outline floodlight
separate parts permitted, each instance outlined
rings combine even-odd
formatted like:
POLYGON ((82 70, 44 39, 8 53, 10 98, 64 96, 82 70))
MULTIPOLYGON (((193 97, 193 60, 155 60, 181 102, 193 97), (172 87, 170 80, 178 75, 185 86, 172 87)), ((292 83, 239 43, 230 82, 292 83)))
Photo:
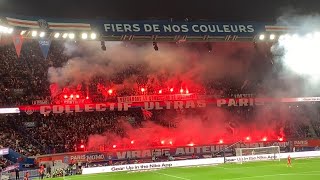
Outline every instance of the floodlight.
POLYGON ((261 34, 259 37, 259 40, 264 40, 265 39, 265 35, 261 34))
POLYGON ((92 40, 96 39, 97 36, 96 33, 91 33, 90 37, 92 40))
POLYGON ((82 37, 81 35, 82 39, 87 39, 88 38, 88 34, 86 33, 82 33, 82 37))
POLYGON ((271 34, 270 36, 270 40, 274 40, 276 36, 274 35, 276 34, 271 34))
POLYGON ((7 32, 10 34, 13 32, 13 28, 8 28, 7 32))
POLYGON ((60 34, 61 33, 55 33, 54 36, 54 38, 59 38, 60 34))
POLYGON ((73 33, 69 33, 68 37, 71 39, 74 39, 75 38, 75 34, 73 33))
POLYGON ((65 40, 66 37, 67 39, 68 33, 64 33, 62 36, 65 40))
POLYGON ((21 31, 20 35, 23 35, 27 32, 24 30, 22 31, 21 31))
POLYGON ((37 35, 37 31, 32 31, 32 37, 36 37, 37 35))
POLYGON ((40 32, 39 37, 43 38, 45 36, 45 32, 40 32))

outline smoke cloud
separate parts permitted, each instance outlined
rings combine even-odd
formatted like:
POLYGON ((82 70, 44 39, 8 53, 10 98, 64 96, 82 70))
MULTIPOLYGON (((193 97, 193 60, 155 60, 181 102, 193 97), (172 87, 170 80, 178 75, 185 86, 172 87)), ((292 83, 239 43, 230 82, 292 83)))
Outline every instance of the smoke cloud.
POLYGON ((119 79, 123 72, 129 72, 134 70, 140 72, 125 73, 128 75, 116 85, 125 85, 129 88, 140 83, 139 85, 164 87, 179 84, 183 86, 199 86, 206 82, 229 77, 242 83, 250 70, 250 66, 256 55, 251 43, 219 43, 213 45, 214 52, 209 53, 203 44, 183 45, 178 46, 175 44, 159 44, 160 51, 154 51, 152 44, 128 44, 116 42, 106 42, 107 51, 100 50, 100 44, 96 42, 86 42, 81 44, 65 44, 66 49, 65 54, 71 57, 66 64, 61 67, 51 67, 48 72, 49 76, 49 82, 58 84, 61 87, 83 83, 89 84, 90 81, 96 77, 103 77, 106 81, 110 80, 119 79), (144 82, 139 81, 139 75, 143 74, 149 78, 144 82))
POLYGON ((320 24, 320 17, 318 14, 308 15, 297 15, 295 11, 292 10, 279 18, 278 19, 278 25, 285 25, 295 28, 287 34, 280 37, 277 43, 272 46, 271 51, 274 56, 274 61, 282 67, 280 71, 278 71, 278 76, 281 81, 285 83, 281 88, 277 90, 279 92, 274 92, 281 96, 285 89, 288 96, 315 96, 319 95, 318 90, 320 75, 318 68, 319 64, 318 61, 320 57, 319 53, 320 49, 320 33, 317 31, 320 24))
MULTIPOLYGON (((260 96, 272 95, 277 96, 288 96, 301 95, 302 89, 297 88, 297 84, 302 85, 304 79, 288 68, 284 61, 285 54, 288 48, 278 43, 272 47, 272 55, 270 55, 270 46, 259 45, 255 47, 252 43, 217 43, 211 44, 214 50, 210 53, 203 43, 178 44, 158 43, 159 51, 154 51, 152 44, 136 44, 117 42, 106 42, 106 51, 100 50, 100 43, 94 42, 83 42, 76 44, 65 43, 65 53, 70 59, 61 67, 51 67, 48 72, 50 83, 57 84, 62 88, 66 86, 75 86, 82 83, 89 85, 91 81, 97 77, 101 77, 116 90, 135 88, 140 86, 157 88, 172 87, 178 85, 190 89, 203 87, 210 83, 221 83, 221 79, 230 79, 222 83, 231 82, 233 86, 238 87, 260 84, 256 90, 260 96), (142 75, 148 79, 141 80, 142 75)), ((170 141, 175 145, 185 145, 189 143, 202 144, 210 144, 215 143, 221 138, 235 139, 239 137, 251 136, 257 138, 267 137, 271 138, 284 137, 284 123, 291 117, 287 106, 280 110, 278 105, 264 107, 242 108, 237 111, 220 108, 207 107, 206 109, 195 111, 193 116, 187 113, 173 112, 178 115, 172 115, 168 112, 161 112, 160 122, 164 121, 175 124, 175 128, 171 129, 165 127, 157 121, 142 121, 138 129, 128 122, 128 117, 120 117, 115 121, 115 125, 122 134, 115 134, 113 129, 101 135, 93 135, 89 137, 88 147, 92 148, 101 145, 129 145, 131 141, 135 141, 135 147, 143 148, 155 142, 164 141, 167 146, 170 141)))

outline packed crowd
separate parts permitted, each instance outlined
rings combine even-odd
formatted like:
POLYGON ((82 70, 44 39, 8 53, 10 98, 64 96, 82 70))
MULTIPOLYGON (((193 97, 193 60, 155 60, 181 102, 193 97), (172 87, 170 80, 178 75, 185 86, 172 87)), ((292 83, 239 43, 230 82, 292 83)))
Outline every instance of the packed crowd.
MULTIPOLYGON (((135 119, 135 122, 131 125, 139 127, 139 122, 144 120, 142 111, 135 112, 127 112, 131 114, 111 113, 84 113, 42 116, 34 114, 30 116, 26 115, 17 115, 1 117, 0 122, 0 147, 10 147, 21 153, 29 156, 38 154, 67 152, 79 150, 78 144, 86 144, 90 135, 97 134, 102 134, 108 132, 116 134, 120 136, 126 136, 124 130, 118 122, 119 117, 126 117, 126 120, 135 119), (128 118, 129 116, 135 118, 128 118)), ((63 42, 52 42, 48 58, 44 59, 38 46, 38 42, 34 41, 26 40, 22 49, 21 55, 18 59, 13 45, 8 43, 0 46, 0 107, 5 107, 14 106, 22 104, 32 104, 32 100, 49 99, 50 95, 50 85, 48 81, 48 68, 52 66, 55 67, 60 67, 67 62, 68 57, 64 52, 63 42)), ((290 123, 286 124, 284 130, 285 134, 300 137, 309 137, 313 136, 313 130, 316 135, 320 136, 320 124, 319 116, 307 116, 306 113, 297 107, 292 118, 296 119, 295 123, 290 123), (301 124, 300 118, 309 119, 312 123, 313 127, 308 124, 301 124)), ((211 92, 223 96, 229 96, 235 94, 242 93, 247 88, 242 88, 244 84, 239 84, 235 87, 233 81, 225 79, 216 83, 208 82, 206 84, 207 92, 211 92)), ((99 82, 104 81, 99 77, 93 80, 90 89, 90 94, 99 93, 97 89, 99 82)), ((233 113, 239 113, 248 118, 253 114, 251 108, 242 110, 232 109, 233 113)), ((115 81, 123 81, 127 73, 133 73, 129 70, 124 72, 115 81)), ((126 91, 122 94, 127 95, 138 93, 134 91, 126 91)), ((257 89, 258 87, 253 85, 250 89, 257 89)), ((175 127, 171 124, 163 124, 162 125, 175 127)))
MULTIPOLYGON (((2 78, 0 82, 0 107, 16 106, 23 104, 32 104, 32 100, 49 100, 53 101, 59 96, 51 97, 53 84, 50 84, 48 80, 48 71, 49 67, 62 67, 68 60, 71 57, 65 53, 64 42, 57 41, 53 41, 47 58, 45 60, 42 54, 37 41, 29 40, 25 40, 22 48, 20 57, 17 56, 14 45, 10 42, 10 38, 0 44, 0 75, 2 78)), ((148 81, 150 77, 144 72, 146 68, 143 64, 132 66, 129 67, 110 79, 105 79, 102 77, 94 77, 88 86, 80 84, 75 87, 70 87, 63 89, 63 91, 69 88, 79 91, 84 95, 89 93, 91 98, 99 101, 106 98, 107 94, 105 87, 103 85, 107 80, 111 84, 122 84, 129 77, 133 75, 140 77, 136 79, 137 83, 143 84, 148 81)), ((213 94, 221 96, 232 96, 230 95, 246 92, 251 92, 258 87, 254 84, 250 84, 243 88, 243 82, 236 82, 230 78, 223 78, 222 80, 203 82, 204 88, 196 89, 193 91, 204 93, 213 94)), ((140 88, 128 88, 117 92, 118 95, 132 95, 141 94, 140 88)), ((149 87, 148 90, 152 91, 153 87, 149 87)))

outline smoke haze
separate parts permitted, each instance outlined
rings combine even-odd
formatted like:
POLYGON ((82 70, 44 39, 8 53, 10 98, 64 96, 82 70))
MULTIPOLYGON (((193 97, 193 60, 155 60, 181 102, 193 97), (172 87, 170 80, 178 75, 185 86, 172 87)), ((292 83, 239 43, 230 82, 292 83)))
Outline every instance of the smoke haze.
MULTIPOLYGON (((139 72, 131 73, 112 86, 116 89, 136 88, 142 85, 146 87, 171 87, 178 84, 185 87, 192 88, 204 87, 204 83, 213 82, 227 78, 232 79, 238 88, 245 82, 260 85, 256 93, 260 96, 273 96, 278 97, 303 96, 309 93, 314 93, 315 86, 304 78, 305 77, 289 67, 286 58, 292 51, 286 44, 281 41, 271 46, 259 44, 255 46, 250 42, 232 43, 212 43, 213 51, 209 52, 203 43, 189 43, 183 44, 158 43, 159 51, 154 51, 152 44, 134 44, 118 42, 106 42, 107 51, 101 51, 99 42, 87 42, 75 44, 65 43, 65 52, 70 58, 66 64, 61 67, 51 67, 48 72, 50 83, 57 84, 61 87, 72 85, 74 86, 81 83, 89 84, 92 79, 99 77, 112 81, 123 72, 137 68, 139 72), (138 84, 140 73, 148 77, 144 84, 138 84)), ((102 135, 91 135, 88 143, 89 148, 105 144, 113 145, 128 144, 133 140, 141 148, 153 142, 158 142, 164 140, 167 145, 170 140, 174 144, 181 144, 194 143, 203 144, 216 143, 218 139, 226 137, 233 138, 251 136, 258 138, 266 137, 275 138, 284 136, 284 124, 292 118, 287 105, 281 106, 271 105, 266 107, 242 108, 237 111, 230 111, 226 109, 209 107, 200 111, 202 115, 190 116, 179 114, 174 118, 179 119, 175 129, 169 129, 153 121, 143 121, 140 128, 135 128, 126 120, 122 118, 117 119, 117 125, 126 131, 124 138, 111 132, 106 132, 102 135)), ((287 14, 279 18, 278 23, 287 25, 296 24, 303 27, 314 27, 318 21, 318 16, 294 16, 287 14)), ((162 118, 173 121, 173 117, 164 113, 162 118)), ((311 30, 307 28, 302 30, 311 30)))

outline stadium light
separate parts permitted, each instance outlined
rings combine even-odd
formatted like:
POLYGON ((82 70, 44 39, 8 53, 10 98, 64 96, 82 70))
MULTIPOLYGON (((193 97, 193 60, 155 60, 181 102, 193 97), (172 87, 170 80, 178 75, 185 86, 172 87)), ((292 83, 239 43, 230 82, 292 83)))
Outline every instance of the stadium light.
POLYGON ((109 95, 111 95, 113 92, 113 90, 111 89, 108 90, 109 95))
POLYGON ((219 144, 223 144, 224 142, 221 138, 219 141, 219 144))
POLYGON ((45 36, 45 32, 40 32, 39 37, 43 38, 45 36))
POLYGON ((173 92, 174 89, 172 88, 170 88, 170 92, 173 92))
POLYGON ((134 144, 134 140, 133 141, 132 139, 131 144, 134 144))
POLYGON ((187 89, 186 88, 186 93, 189 94, 189 90, 187 89))
POLYGON ((88 38, 88 34, 86 33, 82 33, 81 37, 83 38, 81 39, 87 39, 88 38))
POLYGON ((180 93, 183 93, 185 91, 182 89, 180 89, 180 93))
POLYGON ((91 33, 90 38, 93 40, 95 40, 97 37, 96 33, 91 33))
POLYGON ((85 146, 83 144, 79 146, 81 147, 79 148, 84 149, 85 146))
POLYGON ((188 144, 188 146, 194 146, 194 143, 190 142, 192 143, 188 144))
POLYGON ((68 37, 68 33, 65 33, 61 36, 65 39, 68 37))
POLYGON ((89 98, 87 95, 86 99, 88 100, 89 98))
POLYGON ((172 145, 173 145, 172 141, 170 141, 169 144, 172 145))
POLYGON ((278 140, 282 142, 283 140, 283 138, 281 136, 278 140))
POLYGON ((141 88, 141 91, 142 93, 145 92, 145 88, 141 88))
POLYGON ((162 90, 159 90, 158 93, 161 94, 162 94, 162 90))
POLYGON ((24 30, 20 32, 20 35, 23 35, 27 32, 24 30))
POLYGON ((250 141, 251 140, 250 136, 247 136, 246 139, 248 141, 250 141))
POLYGON ((113 148, 116 148, 118 146, 114 145, 113 144, 113 148))
POLYGON ((13 28, 8 28, 7 32, 10 34, 13 32, 13 28))
POLYGON ((73 98, 75 96, 72 94, 71 93, 70 98, 73 98))
POLYGON ((36 37, 37 35, 37 31, 32 31, 32 37, 36 37))
POLYGON ((271 34, 269 38, 271 39, 269 40, 274 40, 276 36, 274 35, 276 34, 271 34))
POLYGON ((263 137, 262 141, 267 141, 267 137, 263 137))
POLYGON ((165 141, 163 140, 161 140, 161 144, 164 145, 165 143, 165 141))
POLYGON ((262 33, 259 37, 259 40, 264 40, 265 39, 265 35, 263 34, 262 33))
POLYGON ((66 95, 64 95, 64 98, 67 99, 69 97, 66 95))
POLYGON ((75 34, 73 33, 69 33, 68 37, 71 39, 74 39, 75 38, 75 34))
POLYGON ((13 32, 13 28, 11 28, 3 26, 0 25, 0 33, 6 33, 11 34, 13 32))
POLYGON ((81 97, 77 94, 76 97, 77 98, 81 97))
POLYGON ((60 37, 60 33, 55 33, 54 36, 54 38, 59 38, 60 37))

